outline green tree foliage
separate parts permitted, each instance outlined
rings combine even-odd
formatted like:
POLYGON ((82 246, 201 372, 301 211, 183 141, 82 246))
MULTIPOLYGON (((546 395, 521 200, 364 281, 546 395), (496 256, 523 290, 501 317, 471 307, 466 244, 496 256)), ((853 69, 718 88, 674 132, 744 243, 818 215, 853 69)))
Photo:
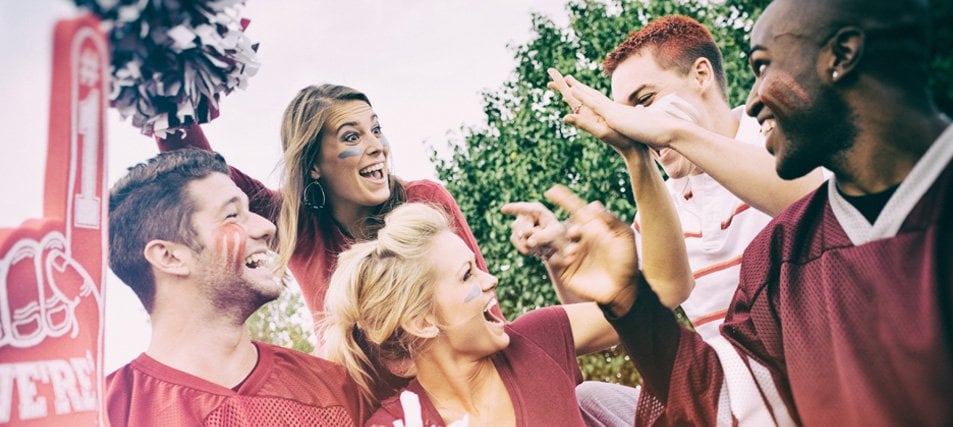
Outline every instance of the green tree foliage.
POLYGON ((286 347, 310 354, 314 351, 316 342, 313 330, 312 316, 305 305, 296 283, 292 281, 287 288, 278 299, 263 306, 250 317, 246 324, 252 339, 286 347))
MULTIPOLYGON (((514 77, 499 89, 484 94, 485 125, 464 130, 463 142, 453 146, 449 158, 433 157, 441 178, 456 197, 480 245, 488 263, 500 279, 500 305, 510 319, 532 309, 558 302, 539 261, 520 255, 508 241, 510 219, 499 212, 500 206, 511 201, 542 200, 542 192, 556 183, 566 184, 587 200, 602 200, 611 211, 630 222, 636 211, 624 165, 615 153, 601 142, 562 123, 561 118, 568 111, 559 97, 546 88, 548 67, 554 67, 608 94, 609 81, 602 73, 601 60, 631 33, 656 17, 673 14, 694 16, 710 29, 723 50, 732 103, 743 103, 752 79, 746 63, 747 34, 751 27, 753 13, 727 4, 703 4, 698 2, 646 1, 573 1, 568 2, 569 25, 563 28, 544 16, 532 16, 532 27, 535 37, 529 42, 513 49, 518 63, 514 77)), ((619 350, 582 359, 583 370, 587 378, 631 384, 637 382, 637 375, 619 350)))
MULTIPOLYGON (((747 63, 749 36, 754 21, 769 1, 763 0, 729 0, 722 2, 651 0, 570 0, 565 8, 569 17, 568 26, 559 26, 547 17, 535 15, 532 19, 533 40, 513 48, 517 64, 513 77, 498 89, 483 93, 486 124, 462 130, 447 157, 431 153, 440 177, 455 196, 475 235, 491 270, 501 279, 498 292, 502 309, 510 319, 534 308, 558 303, 543 267, 537 260, 520 255, 508 241, 510 219, 499 212, 503 204, 514 201, 543 201, 542 192, 556 183, 566 184, 586 200, 602 200, 609 209, 625 220, 631 220, 636 212, 624 165, 611 149, 588 135, 579 133, 560 121, 568 109, 546 85, 549 79, 545 69, 554 67, 605 93, 609 92, 609 80, 601 73, 601 60, 633 31, 655 18, 672 14, 693 16, 709 28, 723 52, 730 100, 733 105, 743 105, 754 79, 747 63)), ((581 359, 584 374, 590 379, 634 384, 638 377, 619 349, 581 359)), ((947 25, 938 32, 943 54, 937 56, 935 77, 936 96, 948 112, 953 98, 953 63, 950 55, 951 27, 947 25)), ((949 1, 933 0, 945 8, 945 22, 951 22, 949 1)))
MULTIPOLYGON (((542 264, 517 253, 508 242, 510 219, 501 214, 498 208, 509 201, 542 200, 542 191, 559 182, 568 185, 588 200, 601 200, 622 219, 631 220, 636 212, 623 163, 605 145, 562 124, 561 118, 568 110, 545 86, 549 79, 544 70, 551 66, 608 93, 608 79, 601 74, 601 59, 630 33, 656 17, 677 13, 696 17, 710 29, 723 52, 731 102, 736 105, 743 103, 754 80, 745 60, 752 23, 769 0, 728 0, 720 4, 703 4, 693 1, 648 0, 571 1, 566 6, 570 24, 563 28, 544 16, 532 17, 533 40, 513 49, 518 65, 511 80, 484 95, 485 125, 465 130, 452 147, 449 159, 431 154, 441 177, 460 205, 492 270, 500 279, 500 304, 510 319, 534 308, 557 303, 542 264)), ((297 289, 292 287, 278 300, 263 307, 247 322, 253 338, 311 353, 315 344, 310 317, 297 289)), ((933 0, 935 31, 931 83, 937 104, 949 115, 953 115, 953 15, 953 4, 948 0, 933 0)), ((582 359, 581 364, 586 378, 633 384, 639 378, 620 351, 615 350, 582 359)))

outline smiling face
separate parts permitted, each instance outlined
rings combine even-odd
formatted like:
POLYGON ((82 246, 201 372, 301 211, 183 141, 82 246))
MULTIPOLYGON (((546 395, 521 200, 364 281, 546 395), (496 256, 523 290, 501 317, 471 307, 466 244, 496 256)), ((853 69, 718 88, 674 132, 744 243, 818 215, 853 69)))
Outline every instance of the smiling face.
POLYGON ((356 100, 344 102, 334 107, 322 131, 320 156, 312 170, 311 176, 315 179, 320 178, 331 205, 336 211, 365 211, 380 205, 386 201, 390 195, 389 171, 387 161, 389 146, 382 133, 378 117, 366 102, 356 100))
POLYGON ((831 72, 819 61, 817 34, 826 30, 817 28, 805 19, 800 19, 791 2, 780 1, 770 4, 755 26, 751 40, 752 46, 749 62, 757 77, 747 100, 747 112, 762 124, 762 132, 767 137, 766 147, 776 158, 776 171, 782 178, 793 179, 804 175, 820 165, 836 169, 837 158, 852 146, 856 133, 856 127, 848 105, 832 87, 820 79, 831 72))
POLYGON ((490 309, 497 305, 495 290, 498 282, 494 276, 477 268, 473 253, 460 237, 449 231, 445 231, 434 237, 428 259, 435 266, 434 275, 436 285, 434 293, 434 304, 435 310, 433 322, 441 331, 436 340, 450 346, 456 353, 471 355, 477 357, 486 357, 506 347, 510 339, 504 329, 504 321, 493 316, 490 309))
MULTIPOLYGON (((612 73, 611 86, 614 101, 625 105, 634 106, 641 105, 647 107, 666 95, 674 94, 692 104, 702 117, 698 117, 698 124, 704 126, 707 121, 702 109, 698 92, 693 89, 691 77, 676 70, 662 68, 646 49, 630 56, 620 63, 612 73)), ((657 152, 659 162, 670 178, 680 178, 701 173, 701 170, 681 154, 669 148, 664 148, 657 152)))
POLYGON ((275 226, 268 220, 249 211, 247 197, 228 176, 221 173, 214 173, 205 178, 188 183, 188 196, 197 208, 190 221, 202 246, 193 261, 199 282, 213 303, 224 309, 254 310, 279 296, 283 288, 280 278, 272 271, 274 256, 269 245, 275 234, 275 226))

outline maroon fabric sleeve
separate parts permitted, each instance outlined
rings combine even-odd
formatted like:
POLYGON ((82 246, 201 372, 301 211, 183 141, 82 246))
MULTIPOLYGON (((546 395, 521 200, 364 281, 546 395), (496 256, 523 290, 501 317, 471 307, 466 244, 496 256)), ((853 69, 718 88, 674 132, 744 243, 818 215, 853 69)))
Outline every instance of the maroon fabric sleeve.
MULTIPOLYGON (((232 179, 241 190, 248 196, 250 210, 269 219, 273 222, 277 221, 280 205, 280 194, 276 191, 269 189, 262 182, 250 177, 234 167, 229 166, 232 179)), ((160 152, 163 152, 186 148, 195 148, 209 151, 213 150, 200 125, 190 125, 170 134, 164 140, 156 136, 156 141, 160 152)))
POLYGON ((432 181, 426 180, 407 182, 408 202, 428 202, 439 206, 451 216, 455 233, 462 238, 475 255, 478 268, 488 272, 485 260, 480 250, 476 240, 463 214, 451 194, 441 185, 432 181))
POLYGON ((583 379, 578 363, 571 327, 568 316, 562 306, 550 306, 533 310, 521 316, 509 325, 512 330, 535 343, 552 357, 556 361, 566 374, 575 380, 576 384, 581 383, 583 379))

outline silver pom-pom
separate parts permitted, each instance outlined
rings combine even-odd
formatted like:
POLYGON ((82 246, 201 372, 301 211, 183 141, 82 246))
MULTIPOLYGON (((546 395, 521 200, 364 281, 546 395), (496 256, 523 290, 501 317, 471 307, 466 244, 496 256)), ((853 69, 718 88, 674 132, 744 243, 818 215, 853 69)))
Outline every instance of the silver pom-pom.
POLYGON ((124 118, 132 117, 132 123, 145 134, 163 136, 172 129, 187 125, 208 122, 218 116, 220 97, 237 88, 244 88, 260 66, 257 56, 257 45, 252 43, 243 32, 249 22, 240 18, 237 13, 244 0, 181 1, 177 0, 76 0, 77 4, 87 8, 101 17, 111 41, 113 78, 110 100, 124 118))

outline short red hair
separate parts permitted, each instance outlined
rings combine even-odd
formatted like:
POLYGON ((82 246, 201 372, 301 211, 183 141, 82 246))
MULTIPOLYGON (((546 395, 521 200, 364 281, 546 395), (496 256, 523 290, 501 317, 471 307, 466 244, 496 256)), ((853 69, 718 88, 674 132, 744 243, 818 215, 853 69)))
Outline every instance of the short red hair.
POLYGON ((663 69, 674 69, 684 74, 688 73, 693 63, 700 57, 708 58, 723 95, 727 99, 727 88, 721 52, 707 28, 694 19, 683 15, 670 15, 653 20, 641 29, 630 34, 628 38, 611 52, 602 63, 605 74, 610 77, 621 63, 631 56, 648 50, 663 69))

